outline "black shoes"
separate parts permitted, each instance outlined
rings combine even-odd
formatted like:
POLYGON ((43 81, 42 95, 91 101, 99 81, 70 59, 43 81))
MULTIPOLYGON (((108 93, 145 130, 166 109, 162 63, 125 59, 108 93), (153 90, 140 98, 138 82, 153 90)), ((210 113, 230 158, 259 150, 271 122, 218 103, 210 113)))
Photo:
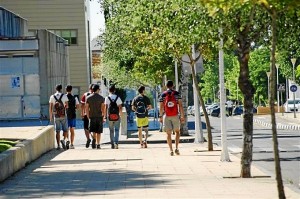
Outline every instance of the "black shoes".
POLYGON ((98 144, 97 147, 97 149, 101 149, 100 144, 98 144))
POLYGON ((115 147, 115 145, 113 144, 111 144, 111 149, 114 149, 115 147))
POLYGON ((92 139, 88 139, 86 143, 86 148, 89 148, 91 140, 92 139))
POLYGON ((68 140, 66 143, 66 149, 69 149, 70 147, 70 142, 68 140))
MULTIPOLYGON (((92 142, 92 148, 95 149, 96 147, 96 139, 93 139, 92 142)), ((99 146, 100 146, 100 145, 99 144, 99 146)))

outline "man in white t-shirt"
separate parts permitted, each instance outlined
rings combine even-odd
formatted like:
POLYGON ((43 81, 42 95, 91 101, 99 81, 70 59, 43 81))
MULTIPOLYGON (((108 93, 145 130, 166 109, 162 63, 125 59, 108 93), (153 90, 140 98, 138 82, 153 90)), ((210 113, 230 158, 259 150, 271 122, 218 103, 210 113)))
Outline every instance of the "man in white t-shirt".
POLYGON ((115 93, 116 89, 114 85, 113 85, 109 87, 109 91, 110 93, 105 99, 105 103, 104 101, 105 107, 105 111, 104 116, 105 114, 105 119, 107 119, 109 126, 110 133, 111 147, 113 149, 118 149, 119 134, 120 124, 122 112, 122 102, 121 98, 117 95, 115 93))
POLYGON ((232 116, 233 106, 233 102, 230 100, 229 100, 225 103, 227 104, 228 114, 230 116, 232 116))
POLYGON ((55 129, 56 133, 57 149, 60 149, 60 142, 62 145, 63 149, 68 149, 70 143, 68 139, 68 134, 67 117, 66 110, 68 107, 68 99, 67 95, 63 94, 62 91, 62 86, 63 85, 60 84, 56 85, 56 93, 50 96, 49 103, 49 114, 50 122, 54 121, 55 129), (64 139, 60 141, 60 130, 62 130, 64 139))

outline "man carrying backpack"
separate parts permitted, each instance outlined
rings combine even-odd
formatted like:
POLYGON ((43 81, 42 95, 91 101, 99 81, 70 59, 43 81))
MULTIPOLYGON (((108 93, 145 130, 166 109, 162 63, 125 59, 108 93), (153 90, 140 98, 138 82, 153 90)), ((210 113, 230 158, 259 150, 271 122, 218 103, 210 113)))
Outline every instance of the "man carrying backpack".
POLYGON ((122 102, 121 98, 117 95, 115 94, 115 90, 116 90, 114 85, 113 85, 109 87, 109 91, 110 93, 105 99, 105 119, 109 120, 108 121, 110 134, 111 148, 114 149, 118 149, 119 134, 120 124, 122 112, 122 102))
POLYGON ((173 130, 174 130, 176 134, 175 141, 175 148, 176 146, 175 153, 176 155, 180 155, 179 149, 178 148, 180 136, 180 123, 184 123, 184 113, 182 105, 181 94, 177 91, 173 90, 173 81, 169 80, 168 80, 166 85, 167 89, 167 90, 163 92, 160 96, 159 100, 160 104, 160 113, 159 118, 161 123, 163 123, 163 127, 167 134, 167 141, 170 151, 170 155, 173 156, 174 154, 172 146, 172 141, 171 134, 173 130))
POLYGON ((146 96, 144 95, 145 89, 145 87, 144 86, 140 86, 138 90, 139 94, 133 99, 132 104, 132 110, 135 112, 136 116, 136 122, 138 130, 138 134, 141 147, 142 148, 147 148, 148 128, 149 124, 148 115, 148 110, 151 109, 152 105, 151 107, 150 99, 146 96), (144 129, 146 136, 145 134, 145 139, 143 142, 142 129, 144 129))
POLYGON ((74 149, 74 138, 75 134, 76 120, 76 109, 80 108, 79 107, 79 102, 77 97, 73 96, 71 92, 72 92, 72 86, 67 84, 66 89, 68 100, 68 106, 67 111, 68 125, 70 132, 70 140, 71 142, 70 149, 74 149))
POLYGON ((56 134, 57 148, 58 149, 60 149, 60 142, 62 145, 63 149, 69 149, 68 132, 67 123, 66 108, 68 108, 68 97, 62 93, 62 86, 63 85, 60 84, 56 85, 56 93, 50 96, 49 103, 49 114, 50 122, 52 122, 54 117, 54 122, 56 134), (64 139, 60 141, 60 132, 61 128, 63 131, 63 135, 64 139))

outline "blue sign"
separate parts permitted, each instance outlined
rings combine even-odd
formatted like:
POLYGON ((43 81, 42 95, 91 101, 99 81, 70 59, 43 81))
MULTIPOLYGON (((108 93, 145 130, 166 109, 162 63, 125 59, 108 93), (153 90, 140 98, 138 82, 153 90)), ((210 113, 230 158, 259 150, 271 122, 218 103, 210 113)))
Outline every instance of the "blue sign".
POLYGON ((292 92, 296 92, 297 90, 297 86, 295 85, 291 85, 290 88, 291 93, 292 92))

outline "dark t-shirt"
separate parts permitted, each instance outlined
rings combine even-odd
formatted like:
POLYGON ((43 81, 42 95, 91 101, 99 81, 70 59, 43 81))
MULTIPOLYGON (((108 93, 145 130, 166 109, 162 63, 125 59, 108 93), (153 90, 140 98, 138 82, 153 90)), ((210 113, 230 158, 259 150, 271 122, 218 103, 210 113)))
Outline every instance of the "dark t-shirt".
MULTIPOLYGON (((174 95, 176 99, 177 103, 178 101, 178 100, 182 99, 182 98, 179 92, 174 90, 168 89, 167 92, 170 93, 174 91, 174 95)), ((159 102, 164 102, 166 95, 166 93, 164 92, 162 92, 159 98, 159 102)))
POLYGON ((105 99, 100 95, 98 93, 94 93, 90 95, 89 95, 86 100, 86 104, 87 102, 89 105, 90 115, 89 113, 90 118, 93 118, 102 117, 102 112, 101 107, 104 102, 105 99))
MULTIPOLYGON (((138 102, 141 101, 143 101, 147 109, 147 106, 151 105, 150 99, 146 96, 144 95, 139 95, 137 96, 133 99, 133 100, 131 105, 136 107, 138 102)), ((147 118, 148 115, 148 111, 146 108, 146 112, 145 114, 147 118)))

